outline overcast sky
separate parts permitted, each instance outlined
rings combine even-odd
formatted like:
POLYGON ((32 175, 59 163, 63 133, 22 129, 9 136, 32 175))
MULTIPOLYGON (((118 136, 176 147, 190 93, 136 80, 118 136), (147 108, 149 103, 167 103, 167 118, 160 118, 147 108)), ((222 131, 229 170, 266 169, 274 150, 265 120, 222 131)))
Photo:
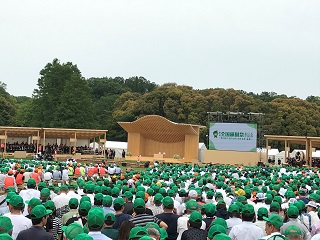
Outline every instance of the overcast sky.
POLYGON ((312 95, 320 96, 320 0, 239 0, 233 1, 221 0, 76 0, 0 0, 0 81, 6 83, 8 92, 16 96, 31 96, 39 77, 39 71, 56 57, 62 62, 70 61, 78 66, 84 77, 117 77, 142 76, 158 84, 169 82, 191 86, 196 89, 214 88, 218 87, 239 89, 259 93, 263 91, 272 91, 302 98, 312 95))

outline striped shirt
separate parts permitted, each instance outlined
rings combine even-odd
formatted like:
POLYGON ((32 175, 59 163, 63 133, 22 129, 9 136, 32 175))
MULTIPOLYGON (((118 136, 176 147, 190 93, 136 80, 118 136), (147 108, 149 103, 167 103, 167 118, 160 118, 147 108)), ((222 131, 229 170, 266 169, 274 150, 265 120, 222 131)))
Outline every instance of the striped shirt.
POLYGON ((51 228, 52 229, 52 233, 55 240, 59 240, 58 235, 58 234, 62 234, 62 228, 61 230, 62 225, 61 220, 59 218, 55 217, 49 216, 48 221, 47 219, 46 231, 49 232, 51 228))
POLYGON ((158 224, 159 225, 161 221, 161 220, 154 216, 147 214, 141 214, 137 215, 128 221, 132 221, 133 222, 135 226, 142 226, 142 227, 146 225, 148 223, 153 222, 158 224))

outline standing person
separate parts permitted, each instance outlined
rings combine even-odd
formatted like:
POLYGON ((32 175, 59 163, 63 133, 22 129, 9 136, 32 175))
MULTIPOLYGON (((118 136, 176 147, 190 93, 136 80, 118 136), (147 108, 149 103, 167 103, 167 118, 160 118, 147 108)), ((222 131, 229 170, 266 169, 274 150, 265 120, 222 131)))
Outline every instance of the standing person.
POLYGON ((264 219, 266 222, 265 229, 267 236, 266 236, 260 239, 266 240, 271 238, 272 239, 284 238, 285 236, 280 233, 280 229, 283 224, 283 220, 282 219, 279 215, 275 214, 271 214, 269 218, 264 217, 264 219))
POLYGON ((174 202, 172 198, 168 196, 166 196, 163 200, 163 208, 164 212, 158 215, 156 215, 156 217, 166 223, 168 226, 167 230, 166 230, 168 234, 167 240, 173 240, 177 239, 178 235, 177 230, 177 224, 179 216, 177 214, 173 213, 174 207, 174 202))
POLYGON ((184 231, 181 237, 181 240, 195 240, 193 239, 202 240, 206 240, 207 238, 207 231, 200 229, 202 224, 202 216, 199 212, 195 211, 190 214, 188 224, 188 230, 184 231))
POLYGON ((69 175, 68 174, 69 172, 67 168, 63 168, 62 173, 62 180, 64 184, 68 184, 67 183, 69 180, 69 175))
POLYGON ((53 211, 49 210, 45 210, 47 209, 42 205, 39 205, 32 209, 31 214, 32 224, 33 226, 26 230, 21 231, 17 236, 17 240, 27 240, 31 239, 48 240, 54 240, 54 238, 52 234, 45 231, 44 228, 47 222, 47 216, 53 211))
POLYGON ((13 226, 12 238, 16 239, 19 233, 23 230, 30 228, 32 224, 31 220, 22 215, 22 212, 25 206, 24 202, 21 196, 17 195, 15 195, 10 198, 9 205, 10 213, 5 214, 4 216, 6 216, 10 218, 13 226))
POLYGON ((6 176, 4 173, 4 170, 2 169, 0 169, 0 191, 4 190, 4 180, 6 176))
POLYGON ((234 240, 256 240, 263 237, 264 235, 262 229, 258 227, 253 223, 255 219, 255 211, 253 206, 249 204, 245 204, 242 209, 242 213, 241 217, 243 222, 240 224, 234 226, 231 230, 229 234, 230 237, 234 240))

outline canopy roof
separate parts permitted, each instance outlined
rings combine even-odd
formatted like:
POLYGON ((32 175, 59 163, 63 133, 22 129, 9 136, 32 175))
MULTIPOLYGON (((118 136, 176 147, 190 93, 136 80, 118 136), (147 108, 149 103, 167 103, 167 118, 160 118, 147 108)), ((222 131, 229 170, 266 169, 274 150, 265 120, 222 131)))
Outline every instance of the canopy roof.
POLYGON ((140 133, 143 137, 159 142, 168 142, 166 143, 180 142, 185 140, 185 135, 198 135, 198 129, 205 126, 198 125, 175 123, 166 119, 166 118, 156 115, 147 115, 133 122, 117 122, 121 127, 129 133, 140 133))
POLYGON ((265 138, 269 140, 284 141, 289 141, 292 145, 292 143, 297 144, 305 145, 307 141, 312 141, 312 145, 315 147, 320 147, 320 137, 299 136, 293 136, 275 135, 264 135, 265 138))
POLYGON ((23 137, 38 136, 38 133, 41 138, 70 138, 85 139, 89 139, 101 136, 101 135, 106 134, 107 130, 84 129, 76 129, 54 128, 43 128, 21 127, 8 127, 0 126, 0 135, 6 135, 9 137, 23 137))

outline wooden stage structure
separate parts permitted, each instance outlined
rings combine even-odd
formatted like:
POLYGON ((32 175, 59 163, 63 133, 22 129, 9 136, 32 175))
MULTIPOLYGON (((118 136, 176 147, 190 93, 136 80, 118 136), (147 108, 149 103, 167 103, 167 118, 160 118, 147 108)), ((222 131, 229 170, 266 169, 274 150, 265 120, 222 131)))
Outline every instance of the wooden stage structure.
POLYGON ((36 153, 38 153, 39 145, 46 146, 46 139, 64 139, 68 142, 70 147, 71 152, 71 146, 77 147, 77 140, 84 139, 88 140, 88 147, 90 143, 90 139, 99 139, 99 143, 103 143, 103 148, 102 155, 105 156, 105 148, 106 136, 107 130, 83 129, 76 129, 54 128, 44 128, 22 127, 12 127, 0 126, 0 145, 4 145, 4 150, 3 155, 6 156, 6 149, 7 139, 11 137, 24 138, 31 138, 31 143, 36 145, 36 153))
POLYGON ((128 132, 128 147, 127 151, 133 155, 125 158, 129 160, 148 161, 157 161, 177 163, 198 162, 199 131, 199 130, 205 126, 198 125, 174 123, 163 117, 156 115, 147 115, 133 122, 117 122, 121 127, 128 132))
POLYGON ((271 135, 265 135, 266 141, 266 156, 268 156, 268 150, 272 148, 269 145, 270 141, 274 140, 277 141, 283 141, 284 143, 285 155, 285 159, 290 156, 290 145, 293 144, 305 145, 306 153, 306 159, 305 159, 308 165, 311 166, 312 164, 312 152, 316 151, 315 150, 315 147, 320 147, 320 137, 297 136, 291 136, 271 135))

